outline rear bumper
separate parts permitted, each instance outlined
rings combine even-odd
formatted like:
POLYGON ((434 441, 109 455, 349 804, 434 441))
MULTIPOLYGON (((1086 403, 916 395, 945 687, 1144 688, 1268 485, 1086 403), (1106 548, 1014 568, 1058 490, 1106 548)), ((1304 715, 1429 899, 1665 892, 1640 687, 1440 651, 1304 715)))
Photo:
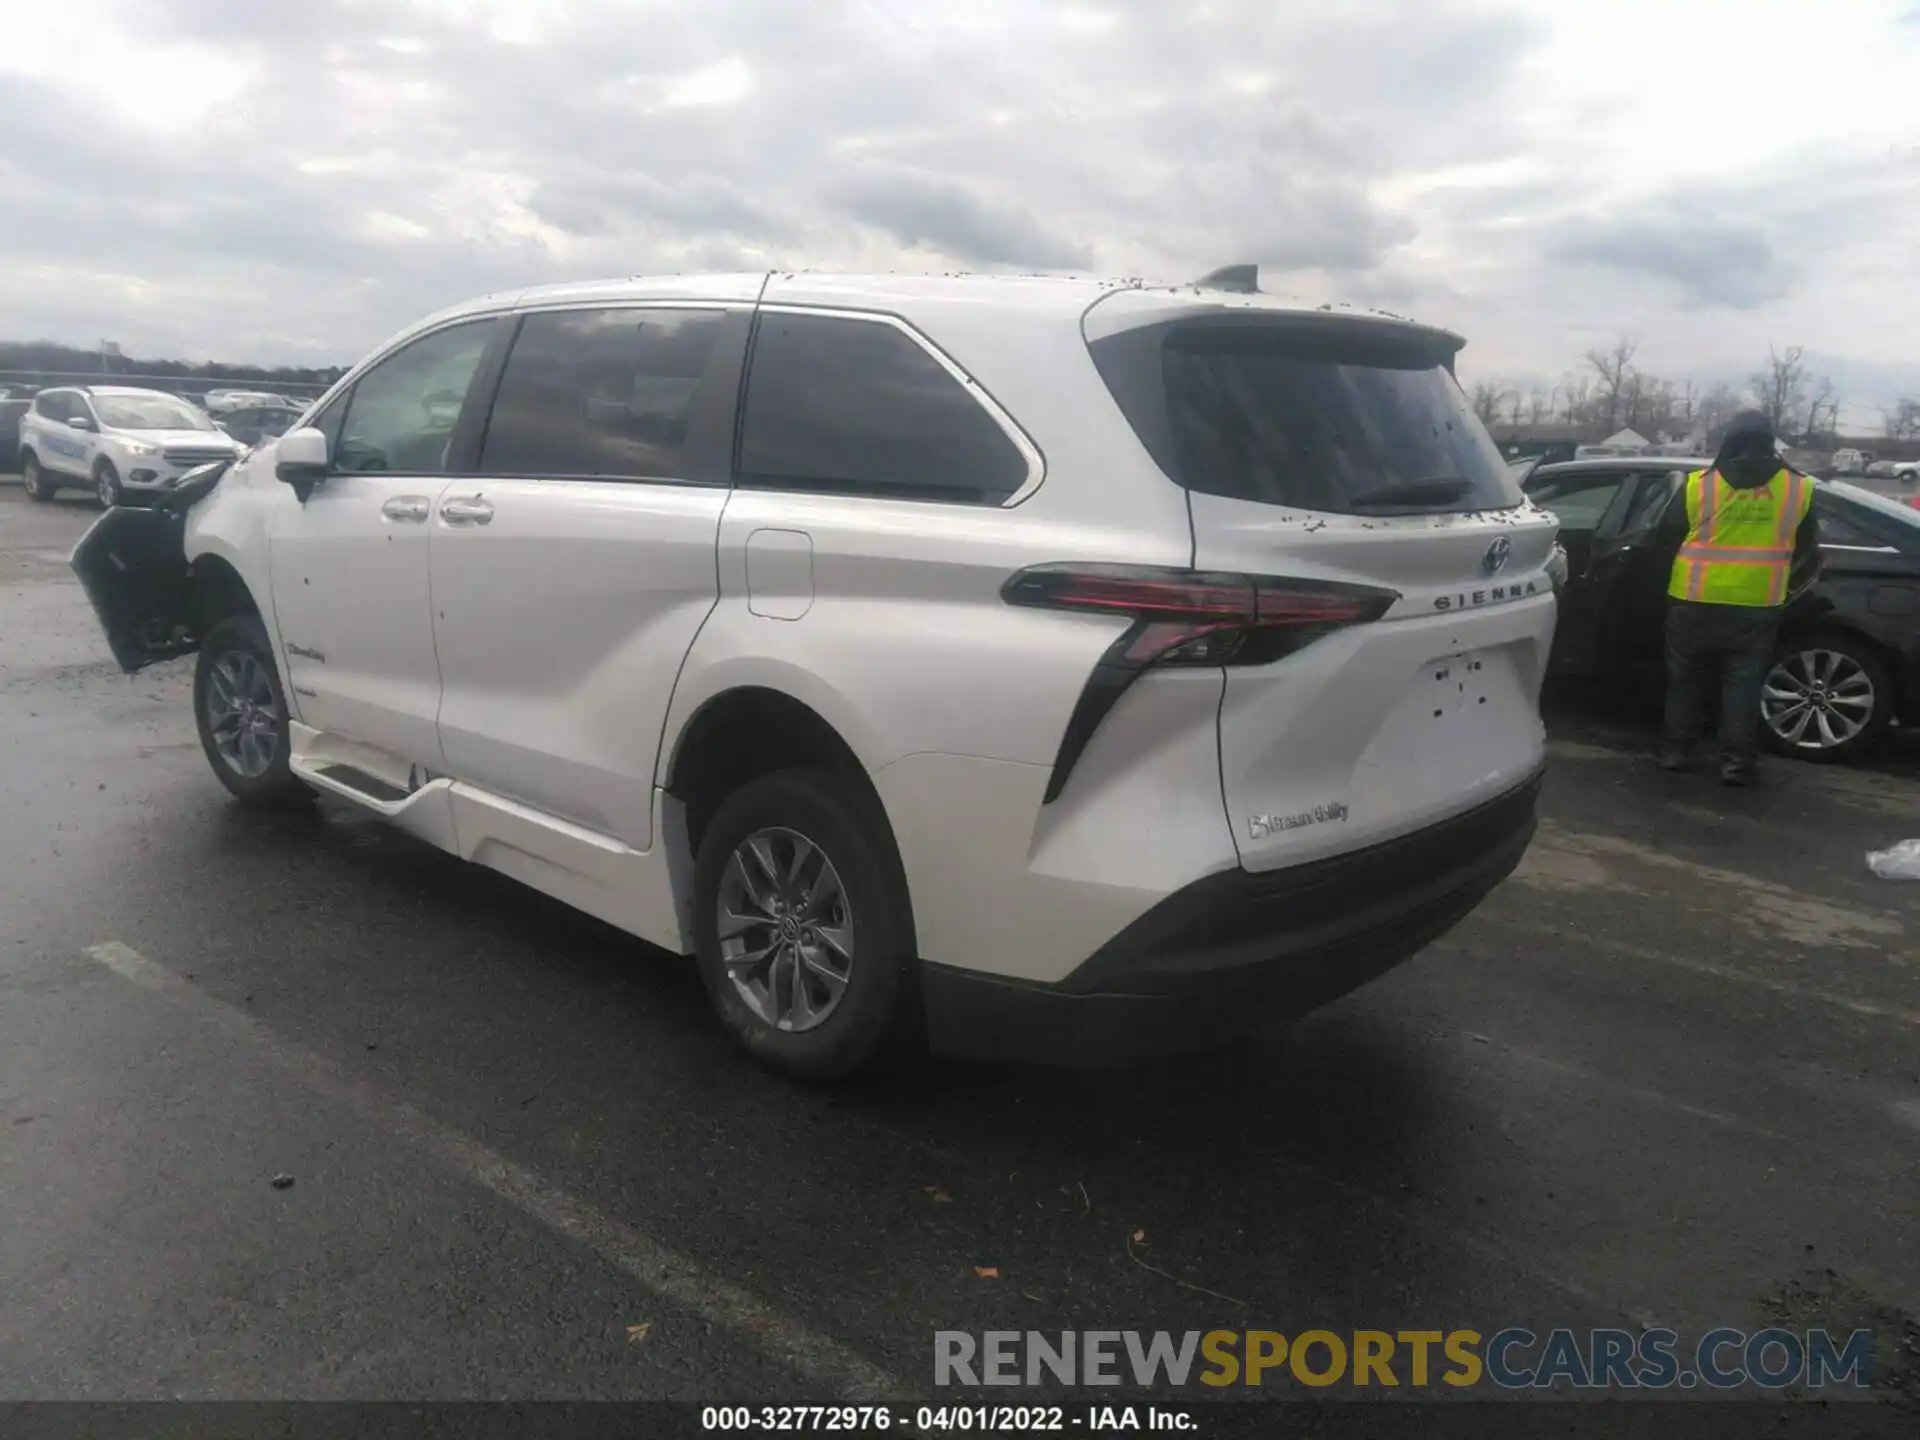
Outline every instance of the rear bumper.
POLYGON ((930 1042, 937 1051, 983 1058, 1098 1065, 1197 1048, 1276 1027, 1339 997, 1394 967, 1452 928, 1515 868, 1533 835, 1540 774, 1493 801, 1407 836, 1338 857, 1261 875, 1235 870, 1207 877, 1160 902, 1057 985, 1037 985, 929 963, 922 978, 930 1042))

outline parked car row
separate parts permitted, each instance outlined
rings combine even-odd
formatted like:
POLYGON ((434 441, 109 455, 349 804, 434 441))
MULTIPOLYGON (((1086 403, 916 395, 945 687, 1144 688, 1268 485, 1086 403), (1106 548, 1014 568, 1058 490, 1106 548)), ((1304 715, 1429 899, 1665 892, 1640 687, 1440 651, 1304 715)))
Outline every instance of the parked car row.
POLYGON ((284 395, 272 392, 232 389, 208 390, 201 399, 201 405, 211 416, 222 417, 231 412, 257 408, 296 408, 293 401, 284 395))
POLYGON ((210 461, 234 459, 245 447, 220 429, 202 410, 170 394, 142 388, 88 385, 42 389, 19 419, 18 461, 26 494, 35 501, 49 501, 61 487, 91 488, 104 508, 152 497, 178 484, 187 472, 210 461))
POLYGON ((46 502, 61 488, 91 488, 103 506, 146 501, 178 484, 187 470, 215 459, 230 459, 243 450, 283 434, 298 421, 301 411, 278 398, 226 408, 217 421, 191 402, 166 392, 136 387, 85 385, 44 388, 31 400, 0 400, 0 454, 16 456, 28 496, 46 502))
POLYGON ((1877 479, 1898 479, 1912 481, 1920 478, 1920 460, 1895 460, 1876 457, 1870 453, 1856 448, 1844 448, 1835 452, 1824 472, 1837 478, 1858 477, 1877 479))

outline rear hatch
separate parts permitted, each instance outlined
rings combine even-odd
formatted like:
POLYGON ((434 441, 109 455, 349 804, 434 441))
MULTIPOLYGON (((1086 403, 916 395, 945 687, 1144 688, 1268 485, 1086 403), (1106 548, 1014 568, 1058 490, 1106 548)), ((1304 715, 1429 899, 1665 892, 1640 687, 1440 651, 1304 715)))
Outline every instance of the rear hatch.
POLYGON ((1292 310, 1261 302, 1153 308, 1139 295, 1088 313, 1088 343, 1116 398, 1162 469, 1188 492, 1195 569, 1378 592, 1378 605, 1363 621, 1319 629, 1278 659, 1247 651, 1228 664, 1218 724, 1223 801, 1244 868, 1262 872, 1384 842, 1470 809, 1527 782, 1544 759, 1537 696, 1553 633, 1554 603, 1548 569, 1557 522, 1529 504, 1451 374, 1457 336, 1390 318, 1292 310))

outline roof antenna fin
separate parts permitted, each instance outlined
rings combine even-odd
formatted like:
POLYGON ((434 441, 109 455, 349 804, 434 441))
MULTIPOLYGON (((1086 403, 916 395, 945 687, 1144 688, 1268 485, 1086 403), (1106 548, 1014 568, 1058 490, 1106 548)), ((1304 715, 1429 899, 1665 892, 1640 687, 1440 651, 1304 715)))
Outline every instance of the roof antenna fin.
POLYGON ((1212 271, 1193 282, 1198 288, 1211 289, 1250 294, 1259 293, 1257 267, 1252 262, 1225 266, 1212 271))

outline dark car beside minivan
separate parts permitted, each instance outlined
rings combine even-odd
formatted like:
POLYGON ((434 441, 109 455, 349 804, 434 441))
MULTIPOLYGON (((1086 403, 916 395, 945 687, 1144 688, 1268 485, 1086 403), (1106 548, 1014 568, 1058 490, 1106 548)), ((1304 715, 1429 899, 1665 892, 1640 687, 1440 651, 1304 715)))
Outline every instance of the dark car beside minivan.
MULTIPOLYGON (((1797 572, 1762 699, 1762 736, 1779 753, 1812 760, 1850 760, 1875 748, 1890 726, 1920 724, 1920 511, 1846 482, 1820 482, 1814 491, 1822 560, 1818 578, 1797 572)), ((1568 571, 1551 662, 1555 675, 1582 679, 1614 698, 1656 700, 1663 691, 1664 616, 1671 565, 1683 531, 1685 475, 1712 462, 1694 457, 1613 457, 1535 467, 1523 484, 1530 499, 1559 516, 1568 571)))

